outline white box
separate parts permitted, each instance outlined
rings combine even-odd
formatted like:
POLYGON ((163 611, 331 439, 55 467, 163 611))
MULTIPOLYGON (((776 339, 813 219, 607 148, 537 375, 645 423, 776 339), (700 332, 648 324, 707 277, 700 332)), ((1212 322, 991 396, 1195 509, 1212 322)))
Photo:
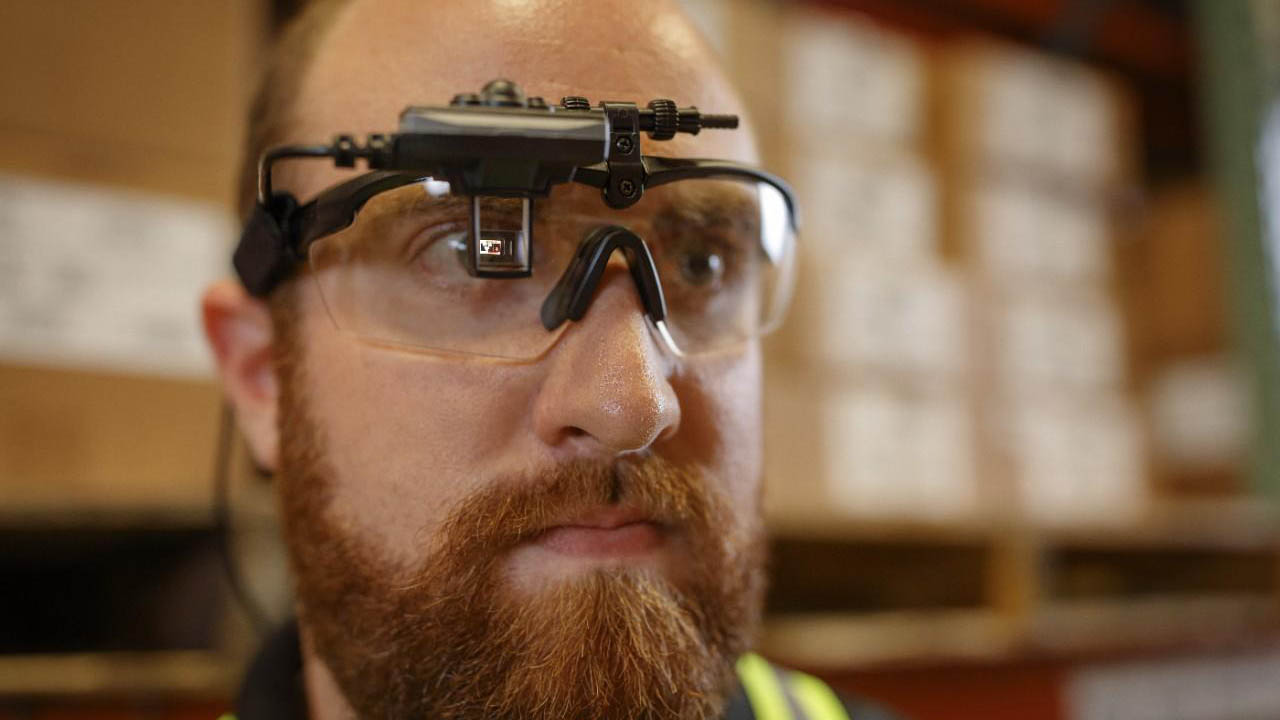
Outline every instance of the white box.
POLYGON ((972 68, 972 106, 982 114, 971 126, 977 135, 973 139, 978 157, 1015 165, 1039 168, 1091 184, 1100 184, 1120 173, 1122 147, 1122 120, 1117 95, 1104 76, 1081 64, 1050 57, 1040 53, 1006 48, 980 54, 972 68))
POLYGON ((1087 288, 1064 292, 1012 293, 995 292, 986 306, 992 328, 990 357, 995 361, 996 380, 1005 391, 1017 395, 1053 389, 1070 391, 1120 389, 1124 384, 1126 373, 1122 323, 1118 304, 1098 288, 1087 288))
POLYGON ((764 505, 766 518, 807 518, 830 505, 825 496, 825 464, 822 404, 824 395, 823 389, 813 374, 798 374, 770 365, 767 369, 764 385, 764 505))
POLYGON ((895 265, 877 256, 851 252, 831 254, 821 266, 819 258, 810 258, 809 266, 816 269, 809 278, 805 302, 805 356, 832 367, 855 367, 865 370, 955 378, 968 373, 970 348, 966 290, 960 278, 949 268, 935 262, 895 265))
POLYGON ((916 153, 860 150, 850 147, 847 152, 810 153, 795 156, 795 184, 800 204, 801 243, 823 254, 848 252, 851 248, 861 253, 879 255, 892 262, 914 262, 938 253, 939 213, 935 171, 916 153))
POLYGON ((999 438, 1012 464, 1014 483, 1027 516, 1037 523, 1048 525, 1116 524, 1133 522, 1145 509, 1150 494, 1146 483, 1144 440, 1138 416, 1128 399, 1118 394, 1061 396, 1049 395, 1010 402, 1001 412, 999 438))
POLYGON ((1036 283, 1046 280, 1074 283, 1107 281, 1113 268, 1108 211, 1105 205, 1058 192, 1049 192, 1033 183, 987 179, 979 181, 964 194, 966 228, 962 231, 971 238, 974 260, 981 272, 1003 284, 1036 283))
POLYGON ((961 396, 941 394, 910 394, 887 384, 870 384, 824 396, 822 425, 827 487, 832 501, 844 512, 851 515, 919 519, 959 518, 972 515, 980 506, 976 484, 973 423, 970 408, 961 396))
POLYGON ((1159 463, 1182 470, 1212 470, 1242 466, 1247 456, 1250 434, 1250 419, 1253 415, 1246 377, 1235 361, 1225 355, 1183 359, 1165 364, 1150 379, 1147 396, 1154 454, 1159 463))
POLYGON ((816 149, 838 147, 852 139, 890 144, 915 144, 921 135, 924 114, 926 60, 914 41, 846 13, 839 14, 806 9, 793 12, 783 27, 783 94, 779 99, 785 106, 785 121, 794 139, 816 149))
POLYGON ((227 274, 235 224, 231 213, 212 204, 91 185, 0 175, 0 266, 6 279, 0 283, 0 359, 21 363, 207 378, 211 365, 199 323, 199 296, 206 285, 227 274))

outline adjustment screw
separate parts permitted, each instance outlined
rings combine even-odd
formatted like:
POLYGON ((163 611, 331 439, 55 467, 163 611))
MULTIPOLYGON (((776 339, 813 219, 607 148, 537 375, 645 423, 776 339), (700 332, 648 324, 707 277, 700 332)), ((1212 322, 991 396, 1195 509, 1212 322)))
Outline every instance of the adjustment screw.
POLYGON ((547 104, 543 98, 539 96, 528 97, 526 103, 527 107, 541 109, 547 107, 547 104))
POLYGON ((456 106, 479 105, 481 101, 479 95, 475 93, 461 93, 454 96, 450 104, 456 106))
POLYGON ((385 134, 370 134, 367 139, 366 148, 367 152, 366 156, 366 160, 371 169, 379 169, 384 168, 389 160, 389 155, 391 147, 390 138, 385 134))
POLYGON ((625 135, 616 137, 614 145, 616 150, 622 154, 626 155, 631 153, 634 148, 634 144, 632 138, 625 135))
POLYGON ((497 79, 486 84, 480 93, 483 104, 490 106, 519 107, 525 105, 525 97, 522 91, 516 83, 503 79, 497 79))
POLYGON ((636 190, 634 182, 628 179, 624 179, 619 182, 618 187, 619 192, 625 197, 630 197, 634 196, 636 190))
POLYGON ((335 138, 333 146, 333 154, 335 167, 354 167, 358 148, 353 136, 349 135, 340 135, 335 138))
POLYGON ((590 110, 591 108, 588 98, 580 96, 567 96, 562 98, 561 103, 561 107, 567 110, 590 110))

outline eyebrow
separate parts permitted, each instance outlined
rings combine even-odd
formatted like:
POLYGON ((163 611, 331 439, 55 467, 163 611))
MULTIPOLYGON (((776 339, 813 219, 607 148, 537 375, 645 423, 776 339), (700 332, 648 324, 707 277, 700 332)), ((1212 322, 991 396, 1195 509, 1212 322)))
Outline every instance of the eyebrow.
POLYGON ((681 188, 679 182, 656 187, 633 207, 621 211, 612 209, 605 205, 598 192, 585 194, 585 188, 575 185, 570 192, 554 193, 548 198, 534 198, 535 216, 543 204, 550 201, 552 207, 569 215, 590 216, 604 216, 615 213, 620 220, 636 216, 654 218, 704 220, 729 219, 747 217, 754 221, 760 210, 754 196, 743 187, 697 187, 698 192, 690 192, 691 188, 681 188))
POLYGON ((727 223, 751 229, 759 226, 759 208, 750 194, 739 188, 701 188, 699 193, 681 193, 674 198, 666 199, 654 214, 655 221, 663 223, 686 222, 695 222, 705 226, 727 223))
POLYGON ((350 259, 363 257, 368 260, 391 251, 398 260, 405 260, 412 243, 399 243, 399 247, 392 247, 384 242, 378 242, 378 238, 385 238, 391 229, 420 212, 425 211, 443 216, 449 213, 468 211, 466 198, 450 195, 432 196, 424 190, 419 193, 408 192, 403 188, 414 187, 422 188, 420 183, 389 191, 385 197, 375 196, 357 212, 355 220, 348 228, 333 235, 329 242, 337 241, 344 256, 350 259))

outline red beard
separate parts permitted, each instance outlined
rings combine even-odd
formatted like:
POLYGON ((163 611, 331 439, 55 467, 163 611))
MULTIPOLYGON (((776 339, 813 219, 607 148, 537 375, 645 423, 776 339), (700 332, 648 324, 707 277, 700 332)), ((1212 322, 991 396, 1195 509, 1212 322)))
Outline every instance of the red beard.
POLYGON ((551 474, 500 481, 460 502, 437 532, 438 545, 413 572, 407 573, 330 518, 328 507, 333 474, 323 455, 319 432, 286 384, 282 416, 282 497, 286 534, 297 582, 301 626, 358 716, 367 720, 440 719, 596 720, 603 718, 702 720, 718 717, 733 685, 733 661, 749 647, 759 623, 763 589, 763 542, 758 515, 736 520, 723 497, 699 474, 678 469, 658 459, 609 464, 581 462, 561 467, 551 474), (601 568, 532 592, 516 592, 502 573, 504 558, 562 517, 619 501, 638 509, 676 533, 689 564, 678 580, 635 568, 601 568))

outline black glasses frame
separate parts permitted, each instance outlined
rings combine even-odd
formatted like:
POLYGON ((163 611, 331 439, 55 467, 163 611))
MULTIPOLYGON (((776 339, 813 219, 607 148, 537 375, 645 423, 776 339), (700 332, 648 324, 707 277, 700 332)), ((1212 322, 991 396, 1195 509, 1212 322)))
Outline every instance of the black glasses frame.
MULTIPOLYGON (((306 204, 299 205, 295 197, 287 192, 271 192, 271 169, 276 160, 327 155, 328 146, 315 146, 327 152, 306 153, 308 146, 286 146, 267 153, 260 164, 259 185, 262 195, 245 227, 233 258, 233 264, 246 289, 254 296, 266 296, 304 262, 313 242, 349 227, 362 207, 373 197, 383 192, 424 180, 432 176, 417 172, 375 170, 328 188, 306 204)), ((778 176, 753 166, 724 160, 671 158, 645 155, 640 158, 642 169, 639 196, 645 189, 688 179, 723 177, 743 178, 767 183, 780 191, 786 202, 793 231, 798 229, 797 204, 791 187, 778 176)), ((603 203, 610 205, 607 194, 612 186, 612 174, 606 162, 577 168, 571 182, 602 189, 603 203)))

